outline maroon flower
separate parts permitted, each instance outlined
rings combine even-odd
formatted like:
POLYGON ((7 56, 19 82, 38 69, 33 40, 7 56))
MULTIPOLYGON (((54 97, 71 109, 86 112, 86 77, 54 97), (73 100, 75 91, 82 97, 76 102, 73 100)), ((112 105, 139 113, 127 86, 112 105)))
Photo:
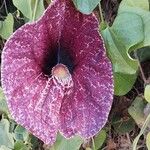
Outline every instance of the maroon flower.
POLYGON ((42 140, 47 144, 52 144, 56 139, 56 135, 59 130, 67 139, 77 134, 85 138, 93 137, 105 124, 112 104, 113 94, 112 65, 106 56, 104 44, 102 39, 98 31, 98 22, 94 14, 88 15, 84 15, 77 11, 70 0, 55 0, 48 8, 43 15, 37 22, 30 24, 29 23, 23 26, 14 33, 7 42, 4 48, 2 56, 2 84, 7 100, 10 111, 12 116, 16 121, 42 140))

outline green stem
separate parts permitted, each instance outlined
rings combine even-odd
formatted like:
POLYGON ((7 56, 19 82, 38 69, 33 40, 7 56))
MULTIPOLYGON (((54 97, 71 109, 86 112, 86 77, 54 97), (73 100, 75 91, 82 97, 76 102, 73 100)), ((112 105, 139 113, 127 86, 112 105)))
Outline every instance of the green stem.
POLYGON ((37 8, 39 1, 40 0, 36 0, 35 3, 34 11, 33 14, 32 21, 35 21, 36 17, 37 8))
POLYGON ((92 136, 92 140, 93 150, 96 150, 94 139, 92 136))
POLYGON ((144 84, 148 84, 146 83, 148 82, 144 74, 140 61, 138 57, 137 52, 134 53, 136 59, 137 59, 138 64, 142 78, 144 82, 144 84))
POLYGON ((7 7, 6 0, 4 0, 4 4, 6 13, 8 16, 8 11, 7 7))
POLYGON ((137 148, 137 146, 139 139, 144 132, 148 126, 150 122, 150 114, 149 114, 146 119, 140 131, 140 132, 136 138, 134 139, 133 144, 133 150, 136 150, 137 148))
POLYGON ((45 0, 47 4, 50 4, 51 2, 51 0, 45 0))
POLYGON ((99 1, 99 8, 100 18, 101 22, 104 22, 103 13, 102 12, 101 3, 99 1))

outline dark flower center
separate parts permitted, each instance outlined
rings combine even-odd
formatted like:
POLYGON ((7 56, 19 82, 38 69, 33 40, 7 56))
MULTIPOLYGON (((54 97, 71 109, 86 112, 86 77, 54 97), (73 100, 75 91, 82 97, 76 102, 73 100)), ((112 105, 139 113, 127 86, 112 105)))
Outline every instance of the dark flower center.
POLYGON ((43 64, 42 71, 45 75, 51 75, 52 68, 58 64, 64 64, 72 75, 74 67, 73 59, 69 53, 68 50, 67 50, 62 47, 59 48, 58 44, 57 46, 55 46, 52 50, 48 50, 51 51, 45 56, 43 64))

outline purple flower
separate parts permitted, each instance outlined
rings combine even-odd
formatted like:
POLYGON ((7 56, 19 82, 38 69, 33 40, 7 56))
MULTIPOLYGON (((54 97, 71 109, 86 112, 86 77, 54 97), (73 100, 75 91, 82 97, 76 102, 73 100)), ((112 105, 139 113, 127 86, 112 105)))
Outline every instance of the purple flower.
POLYGON ((111 108, 113 96, 113 90, 112 67, 110 62, 106 55, 106 53, 103 41, 98 31, 98 22, 94 14, 88 15, 84 15, 76 10, 71 0, 55 0, 47 9, 42 17, 37 22, 24 25, 13 34, 6 43, 2 55, 2 84, 11 114, 15 121, 23 126, 36 136, 42 140, 47 144, 53 144, 56 139, 56 136, 58 131, 67 138, 69 138, 77 134, 84 138, 89 138, 95 135, 105 124, 107 120, 109 112, 111 108))

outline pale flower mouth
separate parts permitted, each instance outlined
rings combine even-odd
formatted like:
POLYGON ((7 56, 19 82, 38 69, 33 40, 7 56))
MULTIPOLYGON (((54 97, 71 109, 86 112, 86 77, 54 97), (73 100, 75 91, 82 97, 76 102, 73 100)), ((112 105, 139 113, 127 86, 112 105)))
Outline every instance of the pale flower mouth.
POLYGON ((65 65, 61 64, 58 64, 52 68, 52 76, 54 76, 60 79, 62 79, 62 80, 67 78, 70 74, 68 69, 65 65))
POLYGON ((17 30, 6 43, 2 53, 2 66, 1 73, 2 87, 6 96, 9 109, 11 114, 15 121, 24 127, 40 139, 46 144, 52 144, 55 142, 58 131, 66 138, 70 138, 78 134, 79 135, 84 138, 89 138, 95 135, 103 128, 107 121, 112 104, 114 88, 113 83, 112 66, 110 61, 107 57, 103 40, 98 31, 99 27, 98 21, 94 14, 88 15, 84 15, 76 10, 71 0, 54 0, 46 10, 42 17, 36 22, 26 24, 17 30))
POLYGON ((73 82, 72 77, 67 67, 63 64, 58 64, 52 68, 52 77, 56 78, 58 83, 60 83, 62 86, 62 88, 65 87, 64 92, 65 94, 67 90, 71 88, 73 88, 73 82))

